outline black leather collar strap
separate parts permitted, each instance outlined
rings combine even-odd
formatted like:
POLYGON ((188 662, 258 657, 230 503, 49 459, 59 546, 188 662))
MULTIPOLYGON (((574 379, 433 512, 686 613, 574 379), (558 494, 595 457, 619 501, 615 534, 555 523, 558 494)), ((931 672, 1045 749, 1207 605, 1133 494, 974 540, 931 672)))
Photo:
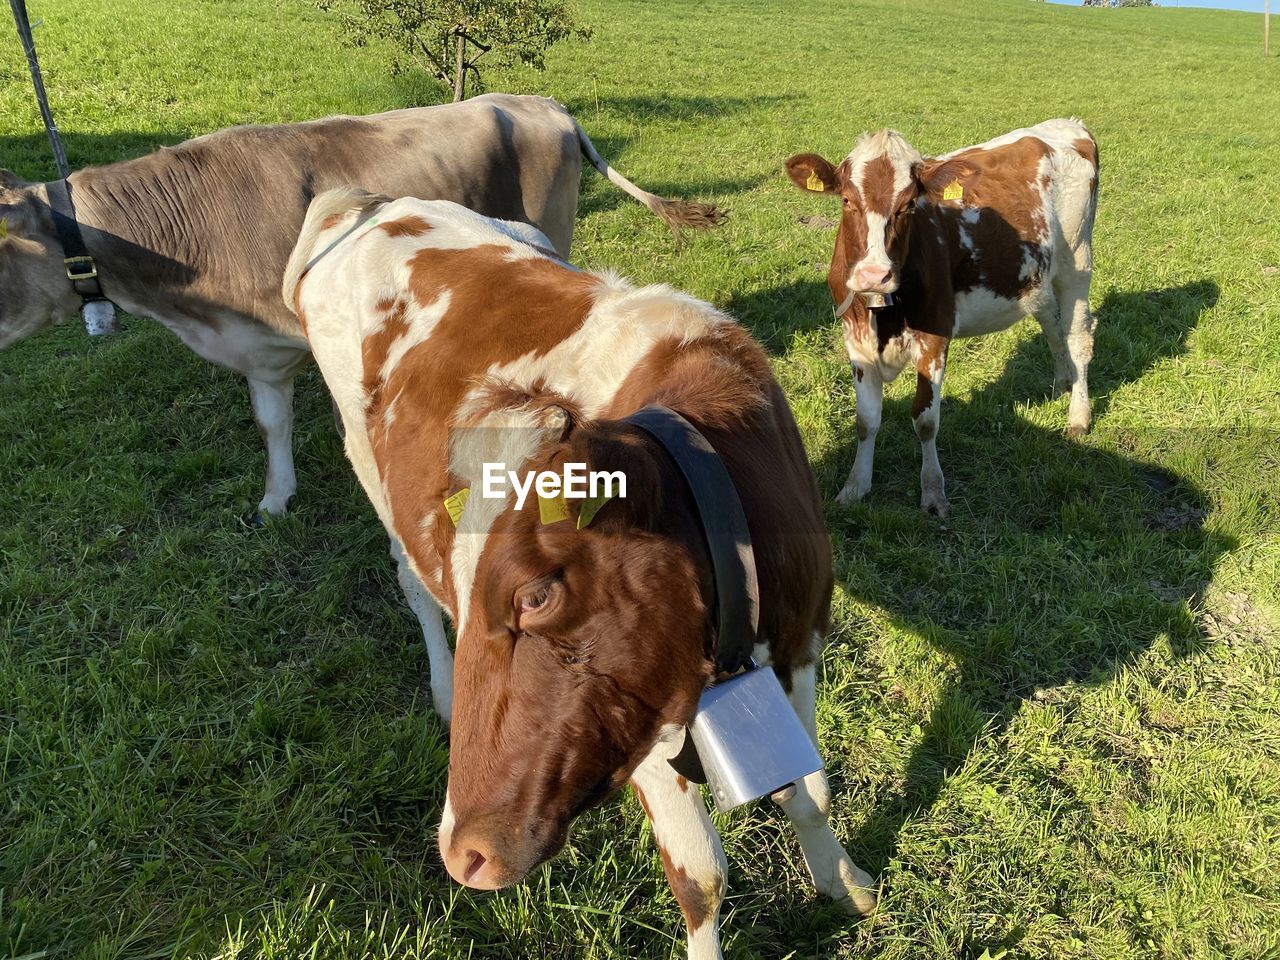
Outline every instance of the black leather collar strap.
POLYGON ((718 672, 732 674, 747 666, 757 639, 759 615, 759 590, 752 542, 739 495, 720 457, 704 436, 677 412, 663 406, 651 405, 625 419, 650 434, 666 449, 680 469, 694 497, 713 567, 716 595, 716 623, 718 635, 716 662, 718 672))
POLYGON ((106 299, 99 281, 96 264, 93 257, 89 255, 76 217, 71 192, 72 188, 68 179, 62 179, 46 184, 50 208, 55 228, 64 253, 64 264, 67 276, 76 291, 84 301, 106 299))

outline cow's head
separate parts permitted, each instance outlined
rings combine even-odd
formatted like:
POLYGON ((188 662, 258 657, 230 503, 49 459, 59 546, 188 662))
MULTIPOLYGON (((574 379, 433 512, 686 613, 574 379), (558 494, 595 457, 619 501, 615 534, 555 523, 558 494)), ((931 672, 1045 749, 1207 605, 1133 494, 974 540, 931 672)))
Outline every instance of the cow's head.
POLYGON ((545 523, 535 498, 518 511, 508 505, 494 521, 477 563, 467 602, 460 597, 448 789, 440 833, 440 849, 450 876, 471 888, 496 889, 514 883, 562 848, 572 820, 620 787, 670 726, 687 724, 710 674, 712 637, 707 614, 713 588, 695 507, 675 464, 647 433, 621 420, 574 425, 542 445, 527 468, 560 472, 564 463, 580 463, 595 471, 620 471, 626 475, 626 496, 611 499, 586 523, 578 523, 581 500, 568 500, 568 519, 545 523))
POLYGON ((46 205, 33 194, 37 188, 27 184, 8 171, 0 170, 0 349, 50 324, 64 321, 75 314, 80 302, 65 274, 61 249, 46 205))
POLYGON ((978 171, 964 160, 925 159, 896 131, 886 130, 873 134, 864 134, 838 168, 817 154, 797 154, 786 162, 787 175, 801 189, 841 197, 843 208, 829 282, 834 297, 841 302, 848 294, 867 293, 889 294, 898 290, 909 247, 912 216, 920 202, 941 200, 953 182, 970 186, 978 171))

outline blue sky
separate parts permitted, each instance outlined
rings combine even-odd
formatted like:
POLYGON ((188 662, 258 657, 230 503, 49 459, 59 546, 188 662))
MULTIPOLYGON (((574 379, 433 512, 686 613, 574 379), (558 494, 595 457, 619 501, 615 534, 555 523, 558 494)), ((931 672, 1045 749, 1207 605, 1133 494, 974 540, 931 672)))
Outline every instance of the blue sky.
MULTIPOLYGON (((1157 0, 1160 6, 1171 7, 1193 7, 1226 9, 1261 13, 1263 9, 1263 0, 1157 0)), ((1051 0, 1051 2, 1080 5, 1080 0, 1051 0)), ((1280 17, 1280 3, 1272 2, 1273 13, 1280 17)))

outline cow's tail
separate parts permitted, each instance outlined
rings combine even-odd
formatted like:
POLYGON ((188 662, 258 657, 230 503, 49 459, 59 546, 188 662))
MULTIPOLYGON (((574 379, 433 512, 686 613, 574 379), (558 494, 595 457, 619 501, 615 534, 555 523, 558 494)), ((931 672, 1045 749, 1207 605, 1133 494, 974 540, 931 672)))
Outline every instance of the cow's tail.
POLYGON ((388 201, 387 197, 374 195, 353 187, 341 187, 324 192, 315 197, 309 206, 295 246, 286 265, 281 290, 283 299, 289 310, 296 312, 297 288, 303 277, 313 264, 325 251, 314 251, 319 234, 330 227, 336 219, 354 209, 365 210, 388 201))
POLYGON ((643 190, 622 175, 603 160, 581 126, 574 120, 581 151, 595 169, 614 184, 647 207, 677 233, 682 229, 711 229, 723 224, 727 216, 726 212, 712 204, 693 201, 665 199, 643 190))

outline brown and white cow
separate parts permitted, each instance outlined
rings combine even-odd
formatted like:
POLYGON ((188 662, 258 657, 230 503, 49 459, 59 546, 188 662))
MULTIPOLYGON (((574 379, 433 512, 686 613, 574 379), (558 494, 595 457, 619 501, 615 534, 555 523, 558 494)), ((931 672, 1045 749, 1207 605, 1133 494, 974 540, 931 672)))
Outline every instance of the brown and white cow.
POLYGON ((950 340, 1003 330, 1029 314, 1037 317, 1054 356, 1056 391, 1070 391, 1069 431, 1073 436, 1087 431, 1091 420, 1086 371, 1092 355, 1094 322, 1088 305, 1092 266, 1091 239, 1097 196, 1098 156, 1096 141, 1077 119, 1056 119, 936 158, 925 158, 895 130, 862 136, 838 167, 814 153, 792 156, 785 165, 790 178, 801 189, 840 196, 843 208, 828 278, 856 382, 858 447, 852 471, 837 499, 846 504, 863 498, 870 490, 875 439, 881 420, 883 386, 912 363, 918 375, 912 414, 922 448, 921 505, 941 516, 949 511, 935 445, 947 352, 950 340), (890 306, 875 306, 889 294, 890 306))
MULTIPOLYGON (((637 188, 605 163, 574 119, 557 102, 539 97, 494 94, 455 104, 402 110, 366 117, 341 116, 292 125, 231 127, 137 159, 72 173, 69 180, 88 251, 95 258, 105 295, 128 312, 160 321, 201 357, 247 377, 252 405, 267 446, 267 482, 260 513, 283 513, 296 487, 291 441, 293 378, 309 357, 294 316, 279 302, 279 282, 313 196, 348 184, 380 193, 450 199, 489 215, 536 224, 557 251, 567 256, 573 231, 582 155, 602 174, 675 227, 707 227, 723 217, 713 206, 665 200, 637 188)), ((44 184, 29 184, 0 170, 0 348, 76 313, 81 304, 66 276, 44 184)))
MULTIPOLYGON (((431 612, 433 597, 451 613, 457 634, 449 782, 438 842, 452 877, 472 888, 496 889, 516 882, 563 846, 572 820, 629 781, 652 821, 663 863, 687 922, 691 957, 720 957, 717 919, 726 884, 724 854, 700 793, 668 765, 713 669, 713 575, 696 507, 674 460, 651 436, 624 418, 650 404, 664 404, 692 422, 719 452, 741 496, 754 545, 760 588, 760 660, 772 663, 815 742, 814 673, 834 579, 818 494, 792 414, 761 349, 735 322, 709 305, 664 286, 635 287, 614 275, 579 272, 550 253, 551 242, 528 226, 490 220, 448 202, 402 199, 384 202, 341 191, 315 200, 283 283, 345 424, 347 454, 379 515, 402 552, 402 579, 416 609, 431 612), (625 476, 627 489, 590 515, 573 499, 545 516, 537 496, 518 508, 511 489, 483 491, 487 463, 527 476, 572 465, 625 476)), ((795 825, 815 887, 857 912, 874 904, 870 878, 853 865, 828 826, 829 794, 821 771, 775 797, 795 825)))

